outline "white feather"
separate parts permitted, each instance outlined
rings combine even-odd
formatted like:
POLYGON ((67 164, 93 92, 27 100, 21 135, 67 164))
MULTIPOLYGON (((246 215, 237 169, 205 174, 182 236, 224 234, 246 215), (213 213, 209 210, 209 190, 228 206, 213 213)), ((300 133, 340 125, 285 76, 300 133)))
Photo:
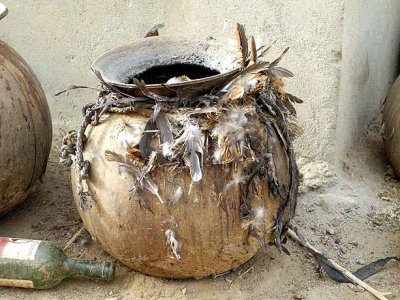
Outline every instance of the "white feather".
POLYGON ((136 134, 129 133, 125 131, 121 131, 118 135, 118 140, 125 149, 127 149, 131 147, 131 145, 136 145, 139 141, 136 134))
POLYGON ((101 161, 101 157, 99 156, 97 152, 93 151, 92 150, 91 155, 94 161, 95 160, 101 161))
POLYGON ((186 148, 186 156, 185 163, 190 169, 192 181, 200 181, 202 178, 202 170, 201 170, 203 150, 202 147, 202 133, 200 128, 198 124, 193 120, 189 120, 184 123, 182 134, 174 143, 171 147, 174 149, 178 144, 184 144, 186 148))
POLYGON ((222 150, 218 147, 214 152, 213 156, 215 164, 216 163, 220 163, 221 161, 222 154, 222 150))
POLYGON ((259 222, 263 221, 265 213, 265 208, 263 207, 257 207, 255 208, 254 209, 254 220, 258 222, 259 222))
POLYGON ((229 113, 228 118, 232 123, 237 124, 238 128, 244 129, 242 128, 248 123, 248 119, 246 116, 244 111, 237 108, 233 110, 229 113))
POLYGON ((169 203, 172 205, 176 204, 182 197, 183 196, 183 192, 182 187, 178 186, 180 187, 176 188, 172 195, 170 196, 169 203))
POLYGON ((174 152, 172 151, 171 144, 167 142, 166 142, 161 145, 162 149, 162 155, 165 157, 170 157, 174 156, 174 152))
POLYGON ((180 260, 181 258, 179 251, 179 243, 175 236, 175 234, 173 230, 171 229, 169 229, 165 231, 165 235, 167 239, 167 243, 169 244, 174 255, 176 259, 180 260))
POLYGON ((242 172, 238 172, 238 173, 234 175, 232 180, 228 182, 225 186, 224 191, 227 191, 230 187, 238 185, 246 182, 246 177, 242 175, 242 172))

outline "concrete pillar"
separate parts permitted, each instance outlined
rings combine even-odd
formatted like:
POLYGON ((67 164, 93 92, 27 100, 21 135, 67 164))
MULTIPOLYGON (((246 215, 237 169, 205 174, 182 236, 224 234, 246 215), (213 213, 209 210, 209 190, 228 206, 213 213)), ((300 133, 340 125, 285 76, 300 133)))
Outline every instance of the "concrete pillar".
POLYGON ((378 113, 389 89, 398 73, 398 65, 400 38, 400 1, 396 0, 374 1, 345 0, 342 48, 342 59, 340 74, 340 90, 338 102, 338 112, 336 138, 336 159, 338 163, 356 141, 360 140, 366 132, 369 124, 378 113))

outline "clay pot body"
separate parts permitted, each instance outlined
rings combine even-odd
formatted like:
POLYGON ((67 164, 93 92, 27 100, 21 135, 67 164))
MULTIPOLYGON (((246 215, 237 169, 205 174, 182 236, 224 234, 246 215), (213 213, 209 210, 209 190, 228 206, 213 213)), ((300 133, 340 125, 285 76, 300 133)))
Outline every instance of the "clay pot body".
POLYGON ((400 176, 400 76, 394 83, 387 97, 386 101, 384 105, 383 114, 383 124, 384 128, 383 137, 385 148, 387 156, 393 167, 397 175, 400 176))
POLYGON ((7 212, 26 198, 37 186, 45 170, 51 145, 52 131, 50 114, 44 93, 38 80, 21 56, 6 44, 0 41, 0 214, 7 212))
MULTIPOLYGON (((84 150, 84 159, 91 162, 90 178, 83 182, 84 189, 90 191, 89 208, 85 210, 79 209, 80 214, 87 229, 106 251, 123 263, 137 271, 154 276, 173 278, 198 278, 227 271, 238 267, 254 256, 260 247, 258 240, 249 234, 249 224, 254 223, 267 244, 274 241, 272 231, 281 199, 272 197, 266 178, 255 178, 250 186, 252 198, 250 202, 258 215, 247 220, 240 219, 241 192, 238 185, 226 186, 232 179, 232 172, 227 166, 204 164, 202 180, 191 187, 191 177, 187 168, 173 171, 166 167, 159 167, 150 177, 158 185, 163 203, 156 197, 145 189, 132 195, 131 190, 136 180, 118 167, 118 163, 106 160, 104 154, 107 150, 122 154, 126 152, 121 139, 130 134, 132 143, 138 142, 148 119, 137 114, 122 115, 110 114, 106 120, 88 130, 84 150), (174 254, 166 236, 172 230, 178 245, 180 259, 174 254), (182 193, 178 200, 171 204, 171 200, 180 188, 182 193), (143 208, 139 203, 139 199, 146 202, 150 209, 143 208)), ((287 157, 281 143, 277 142, 273 150, 273 154, 279 180, 287 186, 289 181, 287 157)), ((74 196, 79 208, 79 198, 76 191, 77 176, 73 165, 71 173, 74 196)), ((260 140, 266 139, 266 130, 262 129, 258 134, 260 140)))

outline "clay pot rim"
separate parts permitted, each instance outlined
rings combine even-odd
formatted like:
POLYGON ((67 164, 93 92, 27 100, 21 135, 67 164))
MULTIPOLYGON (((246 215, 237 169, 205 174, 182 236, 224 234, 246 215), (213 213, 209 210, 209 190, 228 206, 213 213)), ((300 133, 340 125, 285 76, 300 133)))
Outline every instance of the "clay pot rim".
MULTIPOLYGON (((132 43, 110 49, 98 57, 92 64, 92 70, 99 73, 104 81, 112 86, 123 89, 131 94, 136 94, 139 90, 135 84, 123 82, 127 80, 119 80, 118 77, 123 77, 127 78, 127 75, 116 75, 114 69, 121 68, 121 60, 128 59, 136 51, 140 53, 145 47, 149 47, 149 52, 158 53, 166 57, 157 58, 159 62, 163 61, 168 62, 169 57, 175 56, 174 51, 165 51, 166 44, 178 45, 182 47, 181 52, 182 55, 193 56, 191 61, 187 57, 187 61, 183 60, 174 63, 190 63, 190 62, 212 68, 207 64, 207 60, 216 62, 212 69, 218 70, 219 74, 200 78, 185 82, 169 84, 146 84, 147 88, 151 91, 161 94, 169 94, 168 91, 199 86, 203 88, 213 87, 224 82, 229 82, 242 68, 236 60, 237 56, 235 46, 231 50, 227 46, 228 43, 213 39, 202 39, 197 36, 177 35, 165 35, 139 39, 132 43), (205 47, 203 58, 205 62, 195 61, 193 57, 201 53, 201 47, 205 47)), ((139 59, 136 61, 131 58, 131 65, 120 73, 127 73, 126 69, 137 70, 136 75, 152 67, 162 65, 160 64, 148 65, 148 67, 144 68, 145 61, 139 59)))

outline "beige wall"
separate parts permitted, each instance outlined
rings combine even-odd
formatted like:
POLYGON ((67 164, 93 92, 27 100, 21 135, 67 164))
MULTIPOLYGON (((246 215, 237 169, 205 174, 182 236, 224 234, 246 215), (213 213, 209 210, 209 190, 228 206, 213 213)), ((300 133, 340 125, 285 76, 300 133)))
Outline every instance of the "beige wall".
POLYGON ((76 127, 81 117, 80 110, 84 103, 94 100, 95 95, 91 92, 72 92, 67 96, 54 97, 55 93, 73 83, 93 85, 97 82, 89 71, 90 62, 103 52, 115 46, 127 43, 141 37, 144 31, 155 23, 166 22, 161 34, 184 33, 194 33, 216 37, 234 37, 234 23, 239 22, 246 24, 247 31, 266 43, 277 40, 275 55, 287 46, 292 48, 282 64, 294 72, 296 77, 286 80, 288 90, 305 100, 304 104, 298 106, 299 120, 306 133, 296 142, 299 155, 333 163, 336 151, 344 151, 351 143, 336 141, 336 129, 343 131, 344 127, 353 126, 355 115, 362 120, 345 140, 351 141, 365 129, 365 125, 376 111, 377 106, 393 75, 394 41, 399 27, 396 14, 400 5, 400 1, 362 1, 363 3, 386 3, 382 5, 359 6, 355 4, 361 1, 347 1, 345 14, 343 1, 311 0, 259 0, 249 1, 229 0, 213 1, 207 0, 143 1, 118 0, 114 1, 96 0, 77 1, 13 0, 3 1, 10 9, 9 16, 0 22, 0 39, 7 42, 23 55, 39 77, 45 90, 51 110, 55 130, 76 127), (351 20, 352 14, 361 14, 358 25, 365 33, 371 31, 358 41, 357 46, 369 47, 368 40, 382 42, 383 49, 375 49, 369 59, 370 67, 380 66, 379 73, 370 78, 368 88, 380 91, 379 95, 368 93, 370 99, 364 104, 360 97, 359 88, 352 90, 353 83, 344 80, 358 64, 352 58, 359 50, 354 49, 349 33, 355 34, 351 20), (390 32, 391 42, 387 43, 384 38, 377 39, 372 32, 383 35, 385 30, 380 27, 393 22, 390 32), (349 111, 351 115, 346 117, 346 122, 339 116, 340 123, 337 127, 339 90, 341 85, 347 90, 341 92, 339 113, 344 114, 349 111), (343 57, 349 66, 342 66, 342 40, 344 50, 343 57), (345 98, 350 94, 357 98, 354 103, 345 98), (374 18, 373 27, 366 20, 367 16, 374 18), (379 17, 374 17, 374 11, 377 7, 380 12, 379 17), (389 66, 390 72, 384 70, 389 66))
POLYGON ((380 110, 381 104, 384 100, 388 90, 398 74, 400 35, 400 0, 394 0, 374 1, 346 0, 344 14, 343 51, 343 59, 341 71, 340 92, 338 104, 337 138, 336 151, 337 163, 343 157, 351 146, 365 134, 367 127, 380 110))

